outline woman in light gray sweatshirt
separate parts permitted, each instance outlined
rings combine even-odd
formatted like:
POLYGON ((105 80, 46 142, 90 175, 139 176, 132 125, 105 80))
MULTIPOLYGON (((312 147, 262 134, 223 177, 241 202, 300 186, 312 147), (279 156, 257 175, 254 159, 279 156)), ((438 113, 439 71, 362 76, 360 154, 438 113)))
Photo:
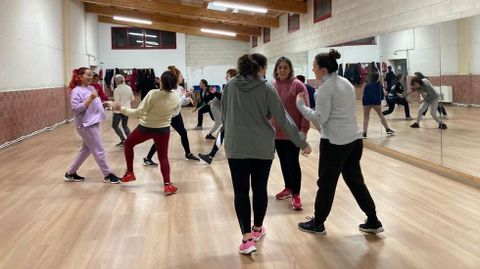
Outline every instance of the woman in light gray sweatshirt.
POLYGON ((326 235, 324 224, 330 212, 334 198, 338 178, 341 174, 360 207, 368 217, 365 223, 358 226, 361 231, 373 233, 383 232, 383 227, 376 215, 375 204, 365 184, 360 165, 363 148, 363 143, 361 137, 361 132, 358 128, 355 109, 356 105, 356 98, 353 85, 346 79, 337 75, 338 65, 337 60, 342 56, 337 51, 332 49, 329 53, 316 54, 313 66, 313 72, 322 83, 317 92, 315 99, 316 106, 314 111, 305 105, 305 94, 299 94, 297 98, 297 106, 301 113, 315 125, 317 129, 322 131, 321 135, 320 148, 318 189, 315 201, 315 215, 310 221, 297 224, 302 231, 326 235))
POLYGON ((255 242, 260 240, 265 236, 266 232, 263 222, 266 212, 268 199, 267 194, 267 182, 274 154, 274 130, 270 121, 273 117, 284 133, 288 135, 292 142, 306 154, 310 153, 311 149, 307 142, 301 137, 295 124, 283 107, 281 100, 273 86, 263 78, 266 72, 267 62, 266 57, 260 54, 246 54, 238 59, 238 68, 239 74, 228 82, 223 93, 221 101, 222 105, 222 119, 225 131, 225 150, 231 174, 234 191, 234 204, 243 237, 242 243, 239 248, 240 254, 249 254, 256 250, 255 242), (251 228, 251 212, 249 192, 252 185, 253 201, 254 224, 251 228))

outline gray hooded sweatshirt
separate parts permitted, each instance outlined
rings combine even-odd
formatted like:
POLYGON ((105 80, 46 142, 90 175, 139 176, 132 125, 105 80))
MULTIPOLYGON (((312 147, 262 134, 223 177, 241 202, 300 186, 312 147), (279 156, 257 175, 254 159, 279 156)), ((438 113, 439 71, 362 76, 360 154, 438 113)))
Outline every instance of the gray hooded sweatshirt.
POLYGON ((231 79, 227 84, 223 93, 221 101, 222 105, 222 119, 225 130, 225 150, 227 158, 232 159, 257 159, 270 160, 274 158, 274 130, 270 121, 271 117, 275 118, 282 131, 287 134, 293 143, 298 147, 302 149, 309 145, 303 140, 298 132, 298 128, 285 110, 278 94, 271 84, 262 78, 256 79, 251 76, 244 77, 238 76, 231 79))

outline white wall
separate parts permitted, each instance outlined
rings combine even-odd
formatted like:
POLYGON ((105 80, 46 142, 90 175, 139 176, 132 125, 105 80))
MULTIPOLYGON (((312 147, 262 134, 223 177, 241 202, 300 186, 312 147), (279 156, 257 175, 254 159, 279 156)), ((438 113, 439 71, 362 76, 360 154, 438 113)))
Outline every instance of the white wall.
POLYGON ((287 28, 287 15, 280 16, 280 27, 271 30, 271 41, 265 45, 259 37, 259 45, 251 51, 262 53, 268 57, 274 55, 299 52, 367 37, 408 29, 417 26, 426 25, 473 15, 480 13, 480 1, 476 0, 410 0, 406 1, 386 0, 332 0, 332 18, 313 24, 313 0, 308 0, 308 14, 301 15, 299 31, 289 34, 287 28))
POLYGON ((200 79, 206 79, 211 84, 221 85, 225 83, 225 72, 231 68, 236 68, 238 58, 243 55, 249 52, 249 43, 245 42, 222 39, 218 39, 200 36, 187 35, 186 40, 186 60, 187 72, 184 73, 189 86, 195 85, 199 84, 200 79))
POLYGON ((380 36, 380 47, 382 61, 390 64, 389 60, 402 59, 407 59, 408 66, 410 75, 414 72, 419 71, 427 75, 454 74, 458 73, 458 30, 456 20, 444 23, 410 29, 387 34, 380 36))
POLYGON ((168 65, 174 65, 185 74, 185 65, 185 35, 177 33, 177 49, 163 49, 159 50, 155 49, 143 50, 112 50, 111 33, 111 27, 119 25, 100 23, 99 26, 99 61, 104 63, 104 69, 115 68, 154 68, 156 75, 159 76, 162 72, 166 70, 168 65))
POLYGON ((27 0, 5 1, 0 1, 0 45, 1 43, 0 56, 1 61, 0 70, 0 90, 51 87, 64 85, 63 70, 63 45, 62 22, 62 9, 61 0, 41 0, 31 1, 27 0))

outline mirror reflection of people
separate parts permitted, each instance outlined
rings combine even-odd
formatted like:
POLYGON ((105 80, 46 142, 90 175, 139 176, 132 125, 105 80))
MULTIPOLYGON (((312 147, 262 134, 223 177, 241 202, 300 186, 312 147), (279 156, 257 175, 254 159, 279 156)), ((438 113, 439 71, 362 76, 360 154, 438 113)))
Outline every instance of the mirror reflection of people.
POLYGON ((401 105, 404 107, 405 117, 407 120, 411 120, 410 113, 409 103, 407 99, 407 93, 404 89, 404 87, 402 83, 403 75, 404 74, 398 73, 396 76, 396 78, 393 83, 393 86, 390 88, 386 98, 388 106, 388 109, 382 112, 383 115, 387 115, 391 114, 394 110, 396 104, 401 105))
MULTIPOLYGON (((421 79, 426 84, 432 87, 433 89, 433 86, 427 77, 420 72, 414 72, 415 76, 421 79)), ((441 102, 439 102, 437 110, 442 117, 443 118, 447 118, 448 115, 444 106, 441 102)), ((441 101, 443 98, 443 93, 436 91, 441 97, 441 101)), ((426 111, 424 111, 422 115, 425 116, 428 110, 428 107, 426 111)))
POLYGON ((422 116, 426 109, 430 107, 430 113, 432 117, 438 124, 438 129, 447 129, 447 125, 441 121, 437 114, 439 99, 440 101, 440 94, 435 91, 433 87, 427 84, 421 79, 418 77, 413 77, 410 82, 410 85, 413 91, 417 91, 423 96, 423 100, 421 100, 421 104, 418 113, 416 122, 409 126, 415 128, 420 128, 420 121, 422 120, 422 116))
POLYGON ((271 84, 264 79, 267 66, 267 58, 260 54, 246 54, 239 58, 238 63, 239 74, 228 82, 222 95, 222 117, 225 130, 225 151, 231 175, 234 192, 234 200, 235 210, 243 238, 238 250, 242 254, 250 254, 256 250, 256 242, 262 239, 266 234, 266 230, 263 224, 268 204, 267 185, 270 170, 274 154, 274 131, 270 122, 271 118, 275 119, 279 125, 297 147, 303 149, 304 154, 311 154, 311 149, 307 142, 301 137, 293 120, 288 116, 277 93, 271 84), (252 189, 253 197, 253 228, 251 220, 251 213, 250 189, 252 189))
POLYGON ((365 86, 362 99, 363 109, 363 131, 362 136, 366 139, 368 129, 370 110, 374 110, 380 118, 382 124, 386 130, 387 135, 392 135, 396 132, 389 128, 388 124, 381 110, 381 102, 383 98, 383 88, 379 80, 379 75, 380 74, 376 73, 372 75, 372 81, 365 86))
POLYGON ((337 59, 341 57, 339 52, 333 49, 328 53, 322 53, 315 56, 313 70, 317 79, 323 82, 317 90, 315 111, 306 106, 305 95, 299 94, 297 98, 297 105, 302 114, 314 124, 321 131, 319 170, 318 172, 319 178, 317 182, 318 188, 315 200, 315 216, 308 221, 299 223, 298 228, 302 231, 325 235, 326 231, 324 224, 330 212, 333 202, 340 173, 361 209, 367 216, 365 223, 358 226, 361 231, 371 233, 378 233, 383 231, 382 223, 377 218, 375 204, 364 181, 361 169, 360 162, 363 150, 363 141, 357 125, 356 114, 356 98, 353 85, 346 79, 336 74, 338 67, 337 59))

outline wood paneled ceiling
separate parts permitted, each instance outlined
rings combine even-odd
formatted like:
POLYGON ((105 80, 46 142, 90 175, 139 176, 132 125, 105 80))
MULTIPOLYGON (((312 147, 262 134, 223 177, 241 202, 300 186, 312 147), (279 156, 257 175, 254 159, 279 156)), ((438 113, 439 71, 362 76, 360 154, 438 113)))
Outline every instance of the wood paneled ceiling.
POLYGON ((113 23, 128 26, 148 28, 175 32, 244 41, 249 41, 251 36, 259 36, 261 33, 261 27, 279 27, 279 16, 285 13, 296 13, 305 14, 307 10, 306 0, 221 0, 224 2, 229 2, 233 3, 257 6, 267 8, 268 12, 264 14, 242 11, 235 12, 229 8, 226 12, 207 9, 209 1, 199 0, 82 0, 86 5, 86 11, 92 13, 99 14, 99 22, 113 23), (153 25, 143 25, 126 22, 114 21, 112 16, 122 16, 141 19, 147 19, 152 21, 153 25), (230 37, 203 33, 199 30, 205 28, 234 32, 238 35, 235 37, 230 37))

